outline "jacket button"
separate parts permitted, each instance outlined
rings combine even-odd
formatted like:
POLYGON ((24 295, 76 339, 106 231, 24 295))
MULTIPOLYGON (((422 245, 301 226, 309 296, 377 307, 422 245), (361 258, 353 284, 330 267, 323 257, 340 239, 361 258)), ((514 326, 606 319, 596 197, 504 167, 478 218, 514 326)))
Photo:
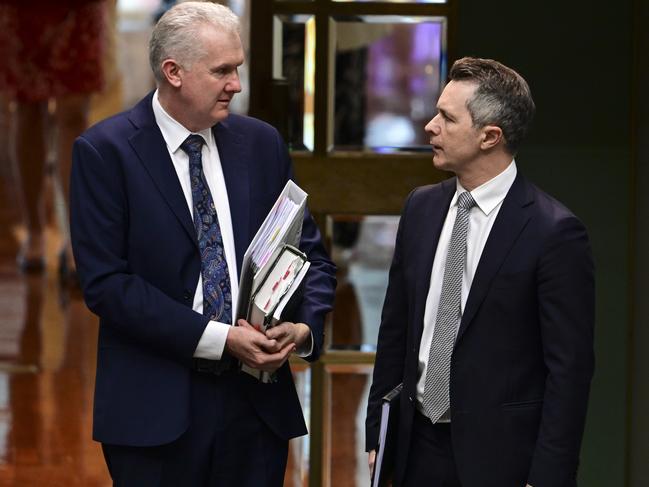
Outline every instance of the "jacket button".
POLYGON ((411 403, 413 402, 413 400, 412 396, 409 396, 408 398, 411 403))
POLYGON ((189 292, 187 291, 186 290, 183 296, 183 298, 185 301, 189 301, 191 298, 191 296, 189 292))

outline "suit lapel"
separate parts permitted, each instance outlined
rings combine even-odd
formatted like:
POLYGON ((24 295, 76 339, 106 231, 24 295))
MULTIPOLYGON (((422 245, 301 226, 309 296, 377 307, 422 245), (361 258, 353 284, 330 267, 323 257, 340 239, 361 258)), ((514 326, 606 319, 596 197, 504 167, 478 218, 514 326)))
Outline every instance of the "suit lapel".
POLYGON ((129 116, 130 119, 138 129, 133 136, 129 137, 129 142, 165 200, 194 244, 198 248, 197 240, 192 218, 179 181, 161 133, 155 121, 151 104, 152 93, 134 107, 129 116))
POLYGON ((213 131, 218 149, 227 190, 235 244, 238 275, 240 275, 242 261, 249 242, 250 208, 250 193, 249 164, 250 156, 243 142, 242 136, 234 131, 227 120, 214 126, 213 131))
POLYGON ((414 217, 416 222, 423 222, 414 237, 418 243, 416 252, 418 265, 415 283, 414 297, 416 297, 414 313, 414 335, 419 341, 423 330, 423 322, 426 302, 428 294, 433 263, 439 239, 451 201, 456 190, 456 177, 441 182, 439 186, 440 190, 433 193, 434 197, 430 199, 422 215, 414 217))
POLYGON ((502 206, 495 221, 482 253, 471 287, 462 318, 456 341, 456 346, 470 324, 483 301, 490 287, 492 281, 518 237, 531 218, 529 208, 533 201, 524 178, 519 173, 503 202, 502 206))

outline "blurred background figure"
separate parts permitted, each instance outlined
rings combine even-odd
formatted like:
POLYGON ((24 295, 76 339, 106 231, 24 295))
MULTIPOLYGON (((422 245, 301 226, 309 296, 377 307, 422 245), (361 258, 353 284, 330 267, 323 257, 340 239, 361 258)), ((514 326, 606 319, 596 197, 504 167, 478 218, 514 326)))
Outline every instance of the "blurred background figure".
POLYGON ((3 0, 0 4, 0 58, 4 60, 0 74, 0 94, 15 103, 13 142, 13 153, 17 168, 18 193, 24 215, 25 235, 17 259, 19 267, 26 272, 40 272, 45 268, 44 215, 44 185, 48 159, 49 141, 54 141, 54 185, 62 196, 64 210, 57 213, 62 245, 58 254, 61 277, 75 276, 75 266, 70 248, 67 215, 72 142, 86 128, 91 94, 101 89, 104 83, 103 57, 105 18, 105 0, 32 0, 28 2, 17 0, 3 0))

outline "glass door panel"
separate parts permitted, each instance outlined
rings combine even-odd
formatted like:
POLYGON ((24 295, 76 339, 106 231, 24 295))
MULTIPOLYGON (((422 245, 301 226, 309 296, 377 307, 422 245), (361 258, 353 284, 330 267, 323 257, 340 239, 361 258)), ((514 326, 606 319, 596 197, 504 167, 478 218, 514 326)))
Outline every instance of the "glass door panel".
POLYGON ((385 153, 407 150, 429 150, 428 139, 423 127, 435 115, 435 103, 440 93, 446 74, 446 19, 441 17, 374 16, 365 15, 354 18, 335 17, 332 36, 335 40, 334 135, 335 150, 368 150, 385 153))
POLYGON ((315 18, 311 15, 278 15, 273 18, 273 73, 274 89, 273 96, 280 96, 284 102, 281 108, 285 111, 280 119, 286 122, 285 130, 289 150, 313 150, 314 144, 314 99, 315 77, 315 18))
POLYGON ((365 448, 365 429, 364 425, 368 394, 371 382, 372 366, 368 364, 328 364, 325 369, 330 408, 325 415, 328 448, 325 454, 325 470, 322 483, 323 487, 345 487, 370 486, 370 479, 365 448))
POLYGON ((336 305, 332 314, 332 330, 328 335, 331 339, 330 350, 356 350, 366 352, 372 352, 376 350, 381 310, 387 286, 389 269, 394 251, 396 234, 399 220, 399 216, 371 215, 333 215, 328 217, 327 230, 331 243, 331 255, 337 267, 337 276, 336 305))

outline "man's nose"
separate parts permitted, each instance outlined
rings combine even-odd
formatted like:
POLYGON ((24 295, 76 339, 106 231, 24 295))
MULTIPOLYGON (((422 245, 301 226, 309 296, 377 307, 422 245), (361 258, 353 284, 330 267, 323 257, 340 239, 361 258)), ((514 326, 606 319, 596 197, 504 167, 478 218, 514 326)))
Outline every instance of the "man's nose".
POLYGON ((240 77, 238 71, 239 70, 235 70, 231 76, 226 86, 226 91, 231 92, 237 93, 242 91, 240 77))
POLYGON ((425 129, 426 132, 431 134, 435 134, 435 135, 439 133, 439 125, 437 121, 439 114, 437 114, 426 124, 425 129))

